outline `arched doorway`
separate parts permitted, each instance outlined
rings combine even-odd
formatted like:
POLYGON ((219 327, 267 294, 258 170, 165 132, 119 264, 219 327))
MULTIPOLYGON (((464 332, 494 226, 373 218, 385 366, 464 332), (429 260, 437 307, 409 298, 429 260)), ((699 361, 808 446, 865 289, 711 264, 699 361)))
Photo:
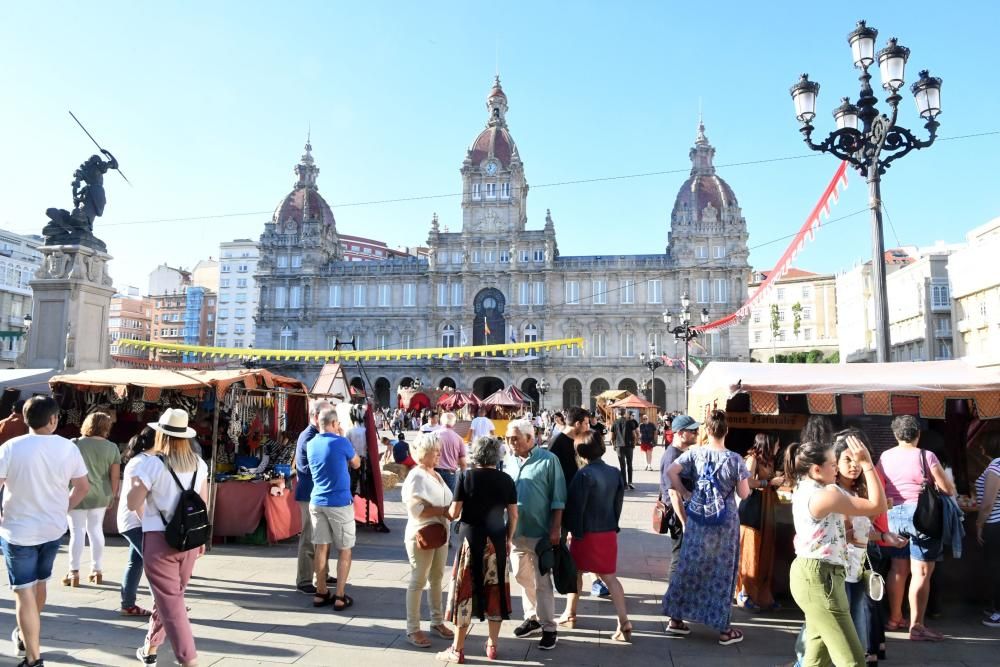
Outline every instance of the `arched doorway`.
POLYGON ((661 411, 666 411, 666 385, 664 381, 656 377, 653 384, 654 388, 653 393, 653 402, 661 411))
POLYGON ((625 378, 618 383, 618 389, 628 391, 635 395, 639 395, 638 385, 634 379, 629 378, 625 378))
POLYGON ((540 400, 539 402, 540 395, 537 389, 537 381, 533 378, 526 378, 521 384, 521 391, 533 400, 535 401, 534 407, 534 411, 540 410, 540 400))
POLYGON ((485 398, 499 390, 504 388, 504 382, 496 377, 487 376, 481 377, 475 380, 473 386, 473 393, 480 398, 485 398))
POLYGON ((399 387, 410 387, 413 383, 413 378, 409 377, 410 376, 406 376, 401 379, 399 383, 399 387))
POLYGON ((446 376, 439 381, 438 385, 438 389, 443 389, 449 386, 452 390, 457 389, 457 385, 455 381, 450 377, 446 376))
POLYGON ((605 391, 610 390, 610 384, 606 380, 599 378, 592 381, 590 387, 590 408, 592 411, 596 409, 597 396, 605 391))
POLYGON ((563 382, 562 404, 564 409, 574 406, 582 406, 583 400, 582 385, 577 379, 569 379, 563 382))
POLYGON ((495 288, 487 288, 480 291, 474 299, 474 319, 472 324, 473 340, 473 345, 504 344, 506 335, 506 324, 504 313, 506 300, 502 292, 495 288))
POLYGON ((384 377, 380 377, 375 380, 374 386, 375 400, 378 407, 389 407, 390 403, 390 383, 388 379, 384 377))

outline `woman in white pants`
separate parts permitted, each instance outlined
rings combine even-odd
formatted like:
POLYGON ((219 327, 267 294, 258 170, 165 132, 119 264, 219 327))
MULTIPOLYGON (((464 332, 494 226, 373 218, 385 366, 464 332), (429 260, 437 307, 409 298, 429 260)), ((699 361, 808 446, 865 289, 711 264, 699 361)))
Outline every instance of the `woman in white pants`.
POLYGON ((102 558, 105 544, 103 526, 105 512, 113 503, 119 492, 120 454, 117 446, 107 439, 113 422, 111 416, 102 412, 94 412, 87 416, 81 429, 82 437, 74 440, 81 453, 87 468, 90 490, 77 507, 68 513, 70 536, 69 548, 70 556, 70 571, 63 580, 64 586, 79 586, 79 570, 86 537, 90 540, 92 564, 89 582, 102 584, 102 558))

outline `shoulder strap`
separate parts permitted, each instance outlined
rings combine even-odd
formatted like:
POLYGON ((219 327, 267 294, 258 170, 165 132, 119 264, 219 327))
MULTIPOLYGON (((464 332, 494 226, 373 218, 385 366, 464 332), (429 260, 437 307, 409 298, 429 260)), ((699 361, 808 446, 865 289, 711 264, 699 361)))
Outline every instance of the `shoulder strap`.
MULTIPOLYGON (((182 492, 186 490, 175 473, 166 460, 163 456, 158 454, 157 456, 169 472, 173 478, 175 482, 182 492)), ((194 478, 192 480, 192 487, 193 489, 194 478)), ((195 475, 196 477, 197 468, 195 471, 195 475)))
POLYGON ((923 478, 925 485, 928 480, 929 475, 929 471, 926 460, 926 450, 920 450, 920 455, 921 463, 923 478))

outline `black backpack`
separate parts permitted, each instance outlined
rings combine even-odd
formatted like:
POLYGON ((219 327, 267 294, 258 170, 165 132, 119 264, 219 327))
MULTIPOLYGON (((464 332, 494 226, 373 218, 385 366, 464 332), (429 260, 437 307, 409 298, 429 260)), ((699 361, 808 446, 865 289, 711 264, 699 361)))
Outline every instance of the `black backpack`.
POLYGON ((165 526, 165 541, 173 548, 179 551, 186 551, 204 546, 207 542, 210 529, 207 507, 202 497, 195 489, 197 474, 197 468, 193 474, 190 488, 186 490, 163 456, 158 456, 171 475, 181 491, 180 497, 169 523, 160 511, 159 514, 165 526))

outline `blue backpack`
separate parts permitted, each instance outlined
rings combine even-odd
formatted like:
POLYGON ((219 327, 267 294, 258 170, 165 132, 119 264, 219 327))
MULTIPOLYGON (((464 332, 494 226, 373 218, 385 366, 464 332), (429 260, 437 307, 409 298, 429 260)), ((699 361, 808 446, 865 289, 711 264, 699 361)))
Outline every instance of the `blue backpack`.
POLYGON ((711 461, 706 461, 695 483, 691 498, 685 504, 687 516, 697 523, 709 526, 723 525, 729 518, 730 513, 726 501, 729 495, 723 493, 716 479, 717 469, 711 461))

